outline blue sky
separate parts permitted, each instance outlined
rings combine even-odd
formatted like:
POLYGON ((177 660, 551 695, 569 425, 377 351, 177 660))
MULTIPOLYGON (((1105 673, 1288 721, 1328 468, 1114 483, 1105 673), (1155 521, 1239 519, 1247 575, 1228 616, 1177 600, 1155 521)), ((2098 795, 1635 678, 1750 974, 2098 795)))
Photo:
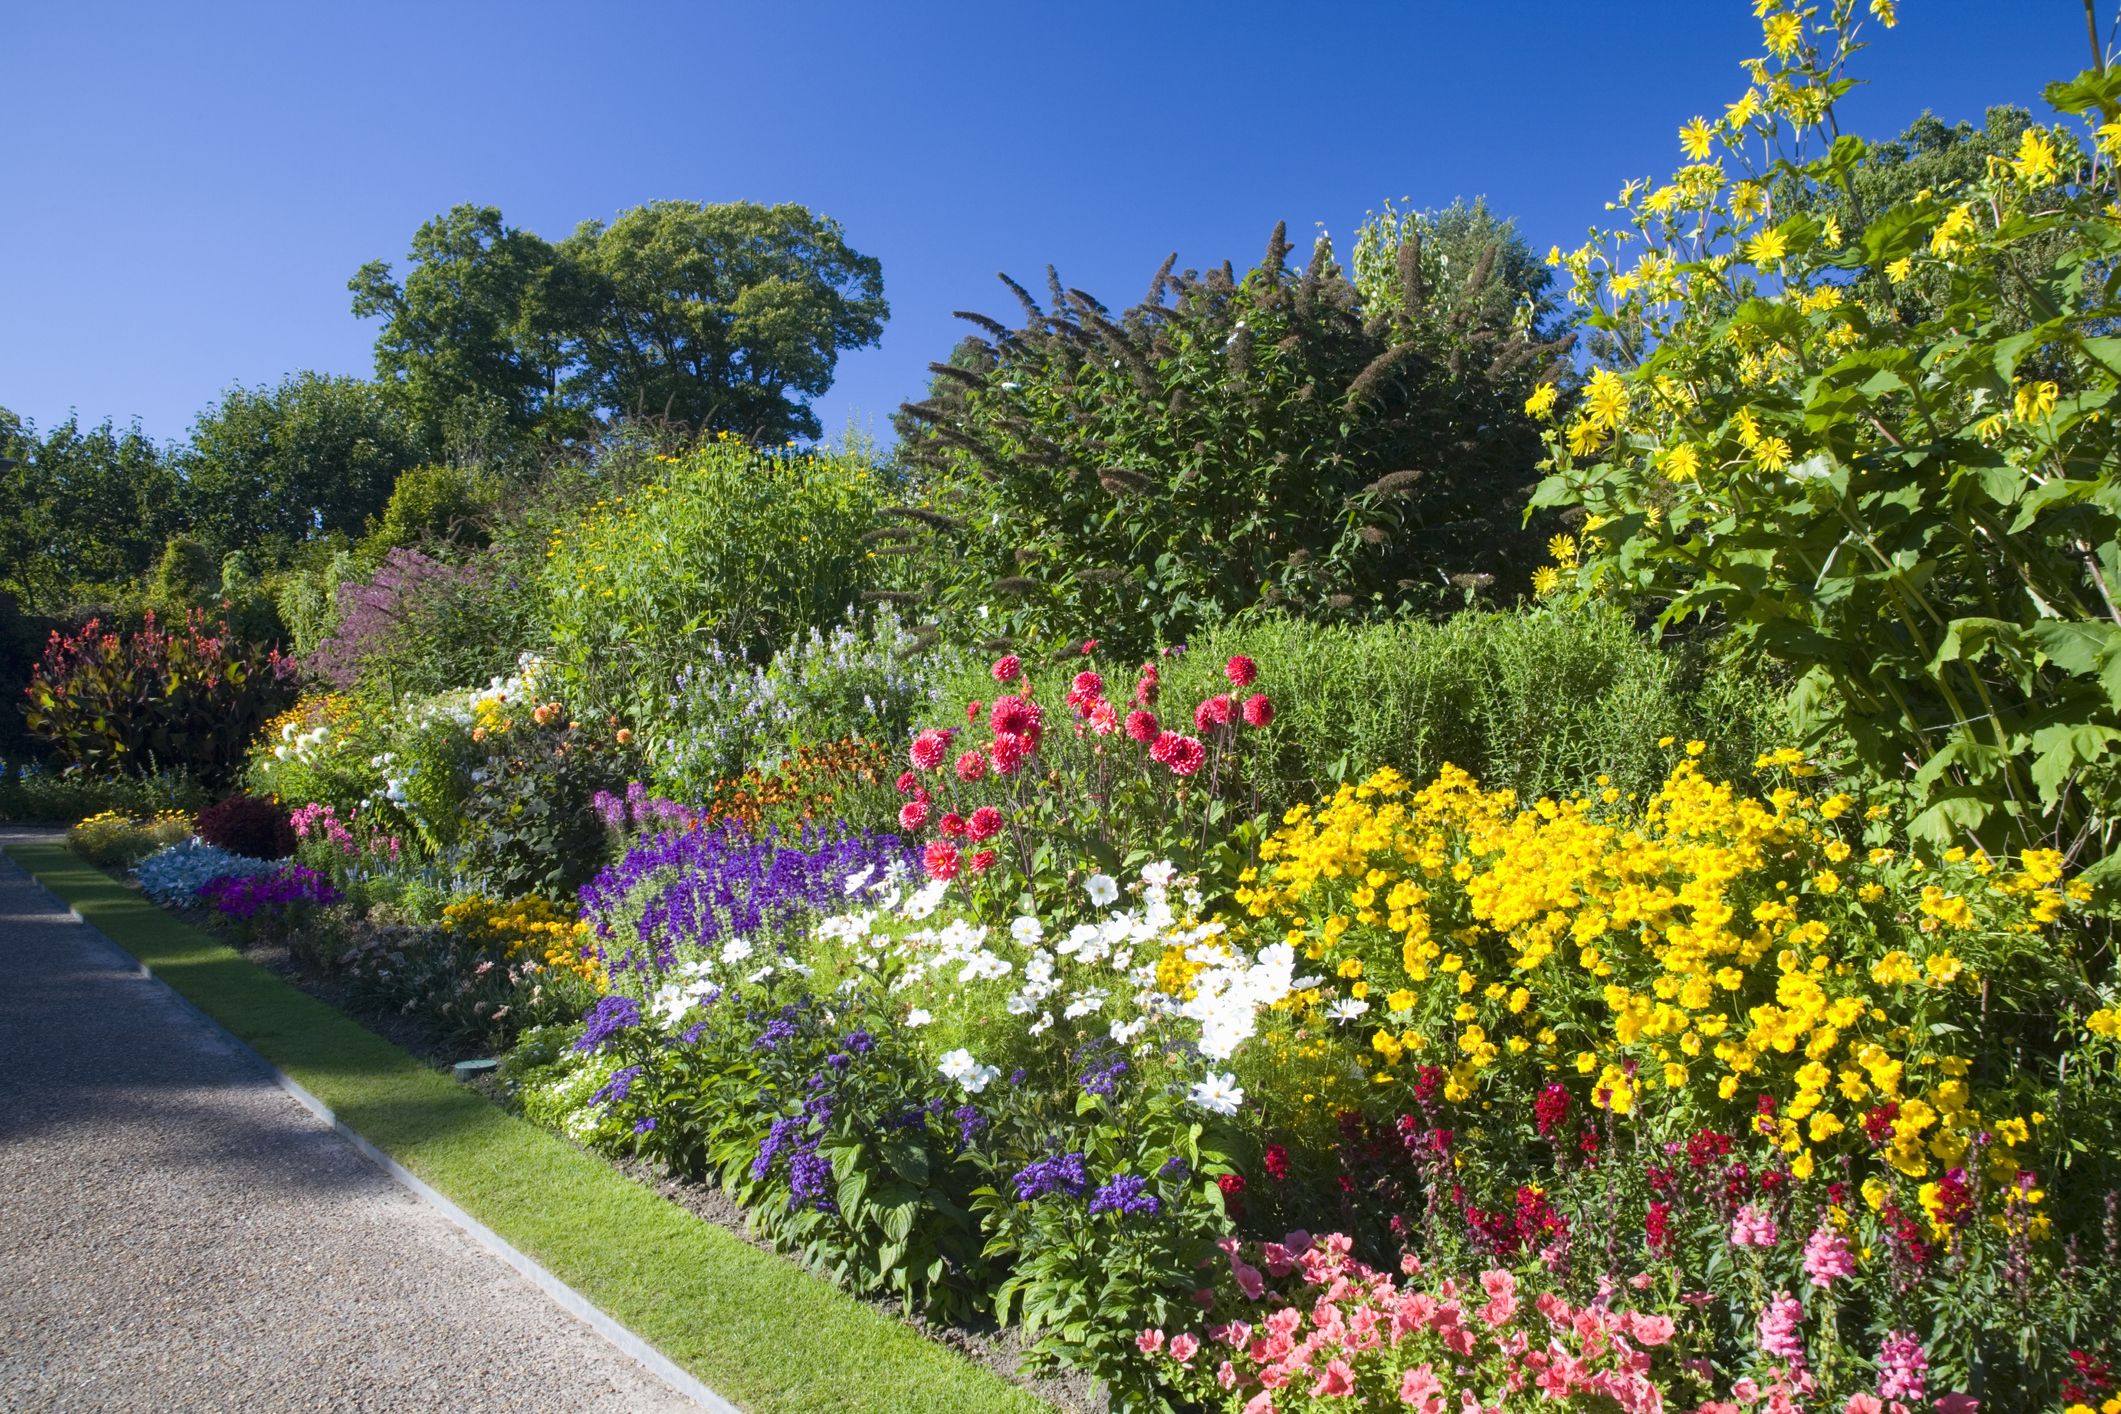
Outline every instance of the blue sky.
MULTIPOLYGON (((958 337, 957 308, 1009 315, 997 269, 1038 286, 1045 263, 1112 304, 1132 303, 1168 251, 1190 265, 1254 260, 1276 218, 1300 241, 1320 224, 1341 238, 1388 196, 1427 206, 1483 194, 1539 247, 1577 240, 1624 178, 1674 166, 1678 123, 1741 92, 1736 59, 1758 51, 1758 28, 1743 0, 1582 3, 1169 4, 771 3, 413 3, 0 5, 0 404, 45 426, 68 413, 138 421, 155 438, 178 438, 219 390, 301 369, 369 373, 374 329, 351 316, 344 282, 365 259, 401 257, 419 222, 462 200, 497 205, 511 222, 553 238, 648 199, 799 201, 842 220, 855 247, 881 259, 892 313, 881 347, 848 354, 819 411, 827 431, 878 431, 958 337)), ((1903 0, 1900 28, 1871 30, 1846 126, 1888 137, 1926 106, 1955 121, 1998 101, 2035 105, 2043 82, 2082 69, 2088 55, 2079 0, 1903 0)))

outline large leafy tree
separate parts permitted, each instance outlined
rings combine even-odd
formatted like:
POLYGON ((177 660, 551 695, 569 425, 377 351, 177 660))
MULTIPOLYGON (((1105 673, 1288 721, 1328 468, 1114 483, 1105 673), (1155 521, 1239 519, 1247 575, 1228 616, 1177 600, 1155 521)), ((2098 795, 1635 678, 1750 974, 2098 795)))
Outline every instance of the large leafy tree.
POLYGON ((8 508, 0 518, 0 585, 33 611, 59 612, 82 598, 95 597, 139 576, 152 565, 177 517, 178 479, 164 451, 134 426, 120 429, 108 421, 85 429, 72 415, 40 435, 35 427, 0 409, 0 457, 13 464, 0 469, 0 503, 8 508))
POLYGON ((608 226, 586 222, 561 248, 596 280, 600 303, 594 321, 582 331, 580 384, 593 404, 616 413, 669 417, 704 430, 728 430, 764 443, 820 433, 807 400, 829 389, 840 352, 876 343, 888 313, 879 262, 850 248, 839 223, 791 202, 773 206, 662 201, 633 209, 608 226))
POLYGON ((423 224, 413 238, 402 283, 386 261, 369 261, 349 281, 356 316, 384 319, 375 347, 378 376, 403 386, 408 407, 426 428, 437 433, 455 423, 497 415, 510 431, 523 432, 558 419, 566 407, 560 384, 569 360, 569 340, 584 320, 588 302, 579 270, 538 235, 508 226, 497 208, 461 204, 423 224))
POLYGON ((1127 648, 1177 640, 1205 625, 1277 604, 1314 617, 1342 618, 1448 607, 1528 564, 1534 549, 1523 521, 1540 454, 1537 426, 1523 409, 1535 386, 1560 375, 1563 342, 1485 294, 1509 255, 1499 238, 1445 284, 1416 223, 1393 242, 1388 298, 1364 298, 1320 241, 1306 266, 1293 267, 1282 227, 1252 272, 1159 270, 1143 303, 1119 314, 1055 278, 1045 305, 1011 281, 1024 310, 1020 327, 967 314, 983 332, 939 365, 930 397, 903 410, 903 455, 923 472, 930 499, 878 537, 905 540, 935 529, 943 551, 928 562, 935 584, 896 592, 922 596, 942 587, 1010 632, 1038 639, 1090 633, 1127 648))
POLYGON ((282 560, 304 541, 334 532, 353 537, 386 506, 399 473, 422 459, 424 444, 386 385, 356 378, 304 372, 273 387, 233 388, 197 419, 190 444, 179 454, 191 532, 217 555, 229 550, 262 548, 267 561, 282 560))
POLYGON ((402 283, 384 261, 366 264, 351 281, 356 315, 383 318, 376 351, 379 374, 404 388, 411 410, 434 441, 499 418, 508 432, 564 439, 587 433, 596 415, 661 417, 704 431, 729 431, 762 442, 819 434, 809 401, 829 388, 840 352, 876 343, 887 315, 879 262, 850 248, 839 224, 798 205, 664 201, 627 211, 610 224, 587 222, 559 246, 507 224, 494 207, 460 206, 420 227, 402 283))

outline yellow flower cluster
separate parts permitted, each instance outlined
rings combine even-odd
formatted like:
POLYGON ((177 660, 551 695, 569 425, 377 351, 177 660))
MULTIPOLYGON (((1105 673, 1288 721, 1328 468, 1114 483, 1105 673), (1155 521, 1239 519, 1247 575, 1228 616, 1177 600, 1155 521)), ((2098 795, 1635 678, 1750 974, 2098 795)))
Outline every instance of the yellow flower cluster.
POLYGON ((83 819, 68 830, 67 843, 76 853, 99 865, 129 864, 167 845, 180 842, 191 834, 192 822, 189 813, 165 809, 146 819, 107 809, 83 819))
POLYGON ((452 903, 443 910, 442 929, 477 947, 499 947, 510 961, 526 959, 547 969, 571 972, 603 991, 608 982, 603 970, 588 949, 589 925, 558 904, 534 895, 505 902, 474 894, 452 903))
MULTIPOLYGON (((1612 1114, 1756 1132, 1779 1147, 1800 1179, 1829 1159, 1875 1153, 1910 1179, 1959 1163, 1983 1127, 2000 1136, 1990 1159, 2007 1178, 2028 1120, 1987 1109, 1970 1086, 1971 1061, 1946 1041, 1978 1032, 1983 960, 2058 947, 2044 932, 2083 889, 2062 883, 2060 856, 2037 850, 2008 866, 1955 851, 1930 863, 1850 838, 1881 812, 1858 810, 1852 796, 1806 790, 1815 772, 1797 751, 1771 753, 1759 763, 1783 782, 1756 792, 1703 776, 1692 742, 1660 790, 1637 809, 1608 787, 1591 796, 1521 802, 1510 790, 1486 791, 1452 766, 1421 790, 1387 768, 1316 808, 1292 808, 1237 897, 1254 919, 1267 920, 1332 978, 1330 1018, 1369 1033, 1362 1062, 1377 1084, 1403 1078, 1402 1065, 1438 1067, 1447 1101, 1489 1103, 1563 1081, 1612 1114)), ((1300 1013, 1328 998, 1293 1000, 1300 1013)))

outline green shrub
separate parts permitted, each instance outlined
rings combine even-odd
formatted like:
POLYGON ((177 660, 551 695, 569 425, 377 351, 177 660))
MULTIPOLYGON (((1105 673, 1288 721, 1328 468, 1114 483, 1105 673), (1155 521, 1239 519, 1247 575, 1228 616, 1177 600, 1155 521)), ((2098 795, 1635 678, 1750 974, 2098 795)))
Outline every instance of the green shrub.
POLYGON ((871 583, 872 563, 862 538, 882 500, 881 477, 865 457, 849 453, 799 454, 761 451, 725 437, 682 457, 661 457, 657 474, 602 502, 552 538, 546 570, 555 671, 570 703, 598 702, 643 718, 652 717, 685 667, 711 660, 715 648, 759 654, 839 619, 871 583))
POLYGON ((1561 342, 1525 307, 1550 277, 1500 222, 1470 270, 1423 258, 1418 223, 1400 245, 1394 299, 1365 302, 1321 237, 1306 268, 1289 267, 1290 244, 1277 226, 1260 266, 1246 274, 1160 270, 1144 303, 1120 314, 1057 282, 1045 308, 1012 283, 1025 309, 1020 329, 975 317, 989 337, 968 340, 922 402, 904 409, 902 454, 926 475, 928 504, 901 508, 919 518, 879 532, 906 537, 934 527, 924 568, 960 611, 987 606, 997 629, 1034 643, 1094 630, 1112 647, 1132 651, 1281 603, 1309 618, 1343 622, 1457 606, 1502 575, 1528 572, 1538 545, 1522 514, 1537 476, 1538 432, 1524 405, 1534 386, 1561 373, 1561 342), (1516 272, 1528 289, 1501 288, 1502 273, 1516 272))
POLYGON ((130 817, 149 817, 166 810, 189 815, 207 803, 210 794, 197 778, 173 769, 158 768, 137 776, 100 777, 78 769, 54 769, 36 764, 0 762, 0 820, 72 823, 109 810, 130 817))
MULTIPOLYGON (((1193 703, 1227 688, 1222 669, 1232 655, 1253 657, 1278 714, 1269 728, 1249 734, 1246 769, 1266 806, 1276 809, 1315 798, 1321 786, 1388 764, 1421 781, 1448 761, 1484 783, 1530 796, 1590 789, 1603 774, 1621 791, 1650 792, 1662 781, 1667 759, 1660 737, 1709 740, 1708 769, 1748 772, 1759 750, 1786 741, 1788 728, 1772 683, 1747 676, 1706 647, 1653 645, 1618 610, 1469 611, 1441 622, 1399 621, 1357 626, 1324 626, 1280 616, 1205 634, 1162 662, 1164 704, 1193 703)), ((944 691, 991 699, 997 690, 981 668, 957 674, 944 691)))
POLYGON ((151 610, 137 632, 108 631, 93 618, 76 635, 53 635, 33 675, 27 693, 26 722, 61 761, 99 775, 137 773, 168 765, 195 775, 212 787, 233 778, 264 721, 295 697, 294 664, 275 650, 236 639, 224 621, 212 624, 195 609, 172 630, 161 627, 151 610))

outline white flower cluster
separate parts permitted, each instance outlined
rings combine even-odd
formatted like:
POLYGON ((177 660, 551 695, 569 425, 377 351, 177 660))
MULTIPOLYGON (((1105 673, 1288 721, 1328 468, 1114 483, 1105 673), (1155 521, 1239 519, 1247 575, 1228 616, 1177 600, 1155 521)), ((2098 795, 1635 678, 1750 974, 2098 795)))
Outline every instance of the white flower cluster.
POLYGON ((142 860, 132 873, 149 897, 162 904, 189 904, 203 885, 217 877, 269 873, 280 867, 277 862, 239 855, 192 837, 164 848, 142 860))
POLYGON ((328 729, 321 724, 306 731, 298 731, 296 722, 288 722, 280 730, 280 741, 273 749, 273 756, 279 760, 309 764, 319 755, 330 736, 328 729))
MULTIPOLYGON (((895 880, 874 906, 838 915, 819 923, 815 934, 889 979, 890 991, 910 994, 909 1025, 929 1025, 932 1007, 957 1004, 990 1005, 1038 1037, 1059 1023, 1097 1016, 1114 1044, 1134 1046, 1148 1029, 1183 1024, 1183 1034, 1209 1062, 1226 1062, 1257 1030, 1259 1012, 1318 979, 1296 977, 1294 950, 1278 942, 1249 957, 1228 942, 1222 921, 1198 921, 1203 899, 1191 888, 1182 893, 1183 915, 1174 906, 1175 867, 1160 861, 1141 871, 1137 904, 1123 907, 1120 884, 1107 874, 1092 875, 1084 884, 1086 897, 1105 915, 1050 939, 1044 922, 1028 913, 1011 921, 1004 940, 993 930, 957 917, 929 925, 947 887, 934 882, 908 892, 895 880), (1186 996, 1175 996, 1158 986, 1158 961, 1176 948, 1196 967, 1186 996)), ((1193 1102, 1216 1113, 1232 1113, 1243 1096, 1231 1076, 1210 1071, 1190 1092, 1193 1102)), ((991 1070, 961 1048, 942 1056, 942 1073, 971 1093, 985 1087, 991 1070)))

